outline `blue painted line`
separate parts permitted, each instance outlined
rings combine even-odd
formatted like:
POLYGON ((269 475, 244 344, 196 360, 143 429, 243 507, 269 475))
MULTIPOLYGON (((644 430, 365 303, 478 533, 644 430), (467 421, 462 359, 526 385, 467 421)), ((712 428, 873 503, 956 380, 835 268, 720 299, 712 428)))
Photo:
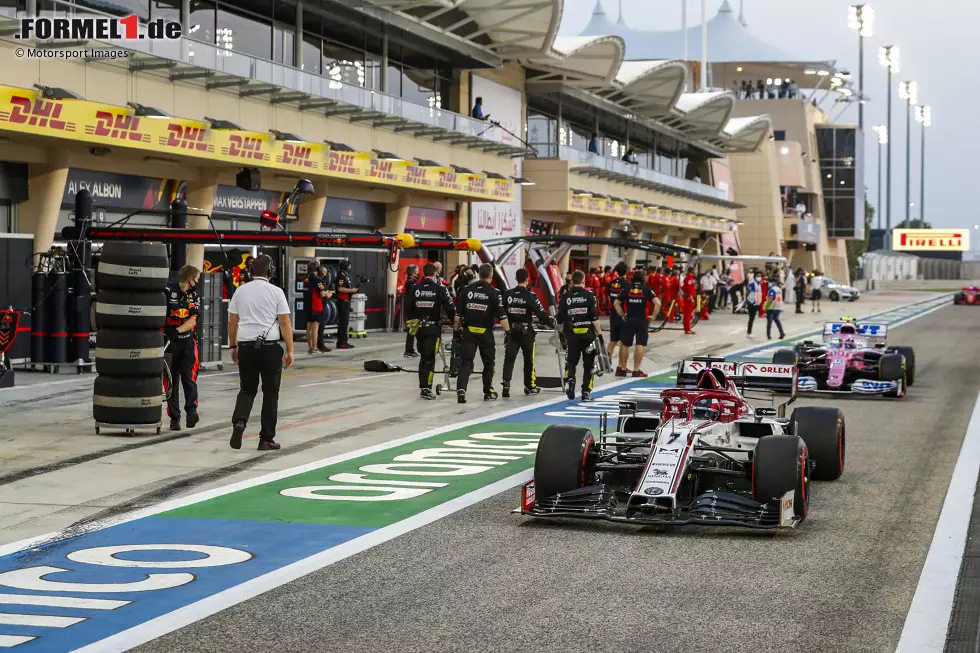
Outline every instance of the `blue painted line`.
MULTIPOLYGON (((63 627, 6 624, 0 625, 0 643, 5 635, 35 638, 10 647, 17 652, 56 652, 73 650, 101 640, 352 540, 375 529, 308 524, 207 519, 160 518, 149 516, 0 557, 0 612, 34 616, 85 618, 80 622, 63 627), (124 547, 128 545, 180 545, 222 547, 226 555, 239 555, 237 560, 218 566, 204 566, 211 557, 199 551, 162 550, 118 552, 116 558, 165 568, 115 566, 107 551, 98 559, 104 564, 69 559, 69 555, 102 547, 124 547), (114 609, 16 604, 6 595, 23 595, 35 603, 46 599, 106 599, 129 602, 114 609), (126 591, 127 583, 173 583, 175 578, 186 580, 179 585, 144 591, 126 591), (92 583, 123 585, 115 588, 89 592, 92 583), (186 567, 168 568, 164 567, 189 561, 186 567), (48 568, 46 575, 37 574, 39 567, 48 568), (47 583, 72 583, 76 585, 51 585, 47 583)), ((596 401, 586 404, 574 401, 558 402, 491 419, 485 423, 559 423, 595 426, 601 412, 618 412, 618 400, 639 396, 657 396, 665 385, 638 379, 595 391, 596 401)), ((922 312, 931 307, 922 305, 888 310, 866 319, 890 316, 896 320, 922 312)), ((774 344, 766 342, 740 353, 737 358, 767 359, 774 344)))

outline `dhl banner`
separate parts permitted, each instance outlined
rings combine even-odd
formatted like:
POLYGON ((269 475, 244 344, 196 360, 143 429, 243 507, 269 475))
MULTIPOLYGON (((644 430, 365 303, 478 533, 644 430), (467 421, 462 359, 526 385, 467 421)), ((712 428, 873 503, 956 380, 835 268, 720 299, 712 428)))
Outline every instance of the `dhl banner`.
POLYGON ((44 100, 37 91, 0 85, 0 130, 68 139, 86 143, 129 148, 151 152, 158 157, 173 154, 254 167, 275 169, 343 180, 371 182, 380 186, 421 189, 483 201, 513 201, 513 182, 508 179, 488 179, 485 175, 455 173, 451 168, 421 167, 410 161, 389 161, 376 159, 370 153, 333 151, 319 143, 276 140, 271 133, 229 129, 213 129, 207 122, 171 117, 136 117, 133 109, 83 100, 44 100))
POLYGON ((634 219, 658 224, 700 229, 704 231, 727 232, 734 230, 734 223, 692 213, 677 211, 630 202, 575 194, 570 192, 567 201, 567 211, 575 213, 581 213, 605 217, 634 219))

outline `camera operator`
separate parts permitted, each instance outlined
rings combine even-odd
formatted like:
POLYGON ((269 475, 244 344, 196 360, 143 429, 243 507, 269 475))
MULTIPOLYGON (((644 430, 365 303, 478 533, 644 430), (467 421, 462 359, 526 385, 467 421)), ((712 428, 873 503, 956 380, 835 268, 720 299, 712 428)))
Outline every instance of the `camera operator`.
POLYGON ((240 387, 232 417, 233 430, 230 442, 231 448, 240 449, 244 432, 248 421, 261 377, 263 397, 258 450, 277 450, 281 447, 275 440, 278 412, 278 399, 282 370, 293 364, 293 338, 289 307, 282 289, 269 283, 269 277, 275 272, 270 256, 262 255, 255 259, 252 268, 253 281, 240 287, 230 302, 228 332, 232 361, 239 365, 240 387), (285 353, 279 342, 281 338, 285 343, 285 353))
POLYGON ((338 314, 337 349, 344 350, 354 348, 349 344, 348 336, 351 307, 350 302, 352 295, 358 292, 358 287, 353 285, 350 275, 351 263, 345 260, 340 263, 339 272, 336 283, 336 291, 338 314))

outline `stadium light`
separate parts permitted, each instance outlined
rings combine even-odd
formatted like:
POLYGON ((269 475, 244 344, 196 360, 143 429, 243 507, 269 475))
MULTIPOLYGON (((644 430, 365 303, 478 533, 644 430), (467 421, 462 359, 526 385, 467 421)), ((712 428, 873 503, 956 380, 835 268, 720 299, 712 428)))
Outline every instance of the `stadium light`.
MULTIPOLYGON (((900 71, 900 49, 893 44, 879 48, 879 64, 887 68, 887 133, 892 134, 891 120, 892 116, 892 74, 900 71)), ((891 141, 887 142, 886 185, 886 235, 884 249, 891 249, 891 221, 892 187, 891 181, 892 161, 891 141)))

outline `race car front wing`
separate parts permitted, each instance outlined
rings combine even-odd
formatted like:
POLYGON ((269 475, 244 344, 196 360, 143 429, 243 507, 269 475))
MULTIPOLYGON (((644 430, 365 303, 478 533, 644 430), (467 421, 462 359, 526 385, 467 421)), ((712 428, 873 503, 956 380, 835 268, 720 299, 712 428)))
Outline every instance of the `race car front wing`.
POLYGON ((897 391, 900 397, 904 395, 904 388, 901 381, 878 381, 866 379, 857 379, 847 386, 840 389, 820 389, 817 379, 811 376, 800 376, 797 388, 799 392, 837 394, 879 395, 897 391))
POLYGON ((794 512, 794 493, 788 491, 779 501, 761 502, 736 493, 721 491, 709 491, 699 495, 685 505, 669 511, 648 503, 626 515, 618 495, 624 493, 604 484, 591 486, 544 498, 535 499, 533 480, 525 484, 522 490, 522 506, 513 512, 529 516, 592 519, 631 524, 679 526, 689 525, 732 526, 760 529, 794 528, 803 520, 794 512))

